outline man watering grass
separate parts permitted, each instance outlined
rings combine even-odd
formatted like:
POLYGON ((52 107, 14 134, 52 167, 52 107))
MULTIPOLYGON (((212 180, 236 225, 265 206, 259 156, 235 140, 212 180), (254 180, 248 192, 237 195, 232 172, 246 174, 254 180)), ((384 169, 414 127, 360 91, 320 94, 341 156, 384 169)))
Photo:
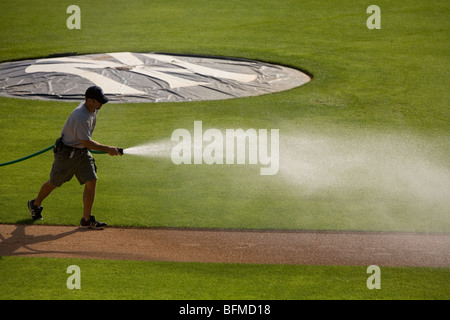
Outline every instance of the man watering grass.
POLYGON ((54 160, 50 175, 50 179, 43 184, 36 199, 28 201, 28 206, 33 220, 42 220, 42 213, 43 208, 41 204, 46 197, 56 188, 69 181, 75 175, 81 185, 85 185, 83 196, 83 206, 84 204, 83 216, 80 222, 80 227, 84 228, 101 229, 106 228, 106 223, 96 221, 95 217, 91 213, 96 192, 97 170, 94 159, 88 149, 105 152, 112 156, 119 155, 123 155, 118 148, 101 144, 91 139, 96 123, 96 117, 103 104, 109 101, 99 86, 92 86, 87 89, 85 93, 85 102, 81 103, 71 114, 67 120, 61 132, 61 137, 57 139, 54 149, 54 160))

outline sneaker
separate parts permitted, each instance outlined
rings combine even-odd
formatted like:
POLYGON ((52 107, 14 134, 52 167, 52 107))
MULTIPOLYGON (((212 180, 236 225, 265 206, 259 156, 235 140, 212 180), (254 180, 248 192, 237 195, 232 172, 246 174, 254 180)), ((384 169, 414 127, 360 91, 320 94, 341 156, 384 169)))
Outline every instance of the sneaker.
POLYGON ((105 223, 96 221, 95 217, 92 215, 91 215, 89 220, 87 221, 84 220, 84 218, 81 218, 80 224, 80 228, 88 228, 100 230, 107 226, 107 224, 105 223))
POLYGON ((31 215, 31 218, 34 220, 43 220, 42 214, 41 213, 43 209, 43 207, 41 206, 36 206, 34 203, 35 199, 28 201, 28 207, 30 211, 31 215))

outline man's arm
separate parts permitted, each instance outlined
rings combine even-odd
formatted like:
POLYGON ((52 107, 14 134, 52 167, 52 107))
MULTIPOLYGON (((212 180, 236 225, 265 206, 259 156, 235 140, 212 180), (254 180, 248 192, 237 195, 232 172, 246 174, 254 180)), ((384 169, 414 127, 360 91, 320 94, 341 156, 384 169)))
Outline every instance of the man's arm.
POLYGON ((122 154, 117 147, 109 146, 101 144, 93 140, 83 140, 81 141, 83 145, 83 146, 89 149, 97 151, 102 151, 107 153, 112 156, 117 155, 122 155, 122 154))

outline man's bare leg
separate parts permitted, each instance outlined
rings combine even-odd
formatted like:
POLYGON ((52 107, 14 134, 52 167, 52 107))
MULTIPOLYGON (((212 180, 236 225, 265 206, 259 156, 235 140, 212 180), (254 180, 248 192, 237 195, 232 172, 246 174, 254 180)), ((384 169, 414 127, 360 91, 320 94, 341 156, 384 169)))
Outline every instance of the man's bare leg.
POLYGON ((57 187, 50 183, 50 181, 46 181, 42 186, 37 197, 34 202, 34 205, 39 207, 42 203, 45 198, 57 187))
POLYGON ((85 187, 83 195, 83 201, 84 207, 83 214, 83 218, 86 222, 90 218, 94 201, 95 197, 96 189, 96 184, 97 180, 92 180, 85 183, 85 187))

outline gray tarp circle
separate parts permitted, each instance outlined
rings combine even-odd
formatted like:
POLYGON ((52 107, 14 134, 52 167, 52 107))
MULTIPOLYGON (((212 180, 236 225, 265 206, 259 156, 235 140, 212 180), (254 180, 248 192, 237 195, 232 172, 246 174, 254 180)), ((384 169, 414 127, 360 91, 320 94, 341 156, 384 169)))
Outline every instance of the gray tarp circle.
POLYGON ((282 91, 298 87, 310 81, 310 77, 295 69, 257 61, 230 58, 151 53, 116 52, 111 53, 58 57, 0 63, 0 96, 32 99, 76 101, 83 100, 86 88, 95 84, 101 87, 111 102, 173 102, 226 99, 253 96, 282 91))

